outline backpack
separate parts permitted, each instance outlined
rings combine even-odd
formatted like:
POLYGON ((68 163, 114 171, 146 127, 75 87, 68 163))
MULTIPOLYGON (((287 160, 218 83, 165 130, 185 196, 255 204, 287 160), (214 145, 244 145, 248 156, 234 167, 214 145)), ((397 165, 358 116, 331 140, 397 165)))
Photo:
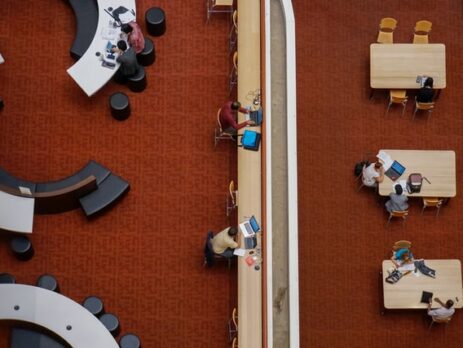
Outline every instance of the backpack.
POLYGON ((241 141, 241 145, 244 149, 256 151, 259 149, 259 145, 261 140, 261 134, 254 131, 246 130, 245 130, 242 136, 241 141))
POLYGON ((364 165, 366 167, 367 167, 371 164, 370 163, 369 161, 362 161, 357 163, 356 163, 354 167, 354 175, 357 177, 361 175, 363 170, 364 165))
POLYGON ((407 189, 408 193, 412 194, 413 193, 418 193, 421 191, 422 183, 423 179, 424 179, 430 184, 429 180, 421 175, 420 173, 413 173, 409 175, 409 176, 407 184, 407 189))

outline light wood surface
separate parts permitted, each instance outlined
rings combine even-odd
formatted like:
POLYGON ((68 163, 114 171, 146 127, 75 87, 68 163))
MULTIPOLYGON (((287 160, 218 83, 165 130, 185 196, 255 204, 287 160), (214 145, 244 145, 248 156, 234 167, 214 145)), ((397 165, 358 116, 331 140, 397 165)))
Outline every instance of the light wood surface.
POLYGON ((416 82, 417 75, 425 75, 434 78, 434 89, 442 89, 446 87, 445 45, 441 44, 370 44, 370 84, 371 88, 387 89, 416 89, 420 88, 420 84, 416 82))
MULTIPOLYGON (((103 87, 112 77, 121 65, 115 61, 116 66, 114 69, 106 68, 101 65, 102 61, 96 54, 98 52, 104 53, 108 40, 102 37, 102 30, 109 27, 109 21, 114 19, 104 10, 112 7, 114 10, 120 6, 124 6, 130 10, 136 11, 136 7, 135 0, 97 0, 98 6, 99 16, 97 28, 93 39, 89 47, 82 57, 72 66, 67 70, 68 74, 72 77, 82 90, 90 97, 103 87)), ((116 28, 119 36, 121 28, 116 28)))
POLYGON ((0 284, 0 320, 13 320, 36 324, 49 330, 63 339, 73 348, 119 348, 118 344, 103 324, 84 307, 70 299, 58 293, 41 288, 33 286, 21 284, 0 284))
MULTIPOLYGON (((248 94, 260 88, 260 0, 238 0, 238 78, 238 99, 244 106, 252 104, 252 98, 248 94)), ((245 258, 238 257, 238 321, 239 325, 238 344, 239 348, 262 348, 262 267, 258 271, 252 266, 248 266, 245 262, 245 258)), ((253 215, 261 224, 261 150, 255 152, 238 148, 238 188, 239 192, 238 223, 253 215)), ((239 123, 244 121, 244 115, 239 114, 239 123)), ((259 249, 261 244, 260 234, 257 242, 259 249)), ((252 129, 260 132, 260 127, 252 127, 252 129)), ((243 243, 243 236, 240 234, 240 242, 243 243)), ((240 134, 245 130, 241 129, 240 134)))
MULTIPOLYGON (((392 160, 396 160, 406 168, 406 169, 400 178, 396 180, 396 183, 401 180, 408 180, 408 176, 412 173, 419 173, 430 181, 431 185, 423 179, 422 187, 420 193, 409 194, 406 190, 404 194, 414 197, 431 197, 448 198, 456 196, 456 174, 455 151, 423 150, 394 150, 386 149, 385 151, 391 156, 392 160)), ((386 196, 393 192, 393 182, 389 177, 385 176, 383 182, 379 184, 379 195, 386 196)))
POLYGON ((0 229, 22 233, 32 233, 34 213, 34 205, 35 201, 34 198, 30 198, 14 195, 1 191, 0 192, 0 229))
MULTIPOLYGON (((413 272, 404 276, 395 284, 390 284, 384 281, 388 275, 387 270, 394 266, 391 260, 384 260, 382 264, 384 307, 387 309, 414 309, 427 308, 427 304, 420 302, 423 291, 433 292, 433 298, 437 297, 444 302, 450 299, 454 301, 454 308, 462 308, 463 304, 462 293, 462 285, 461 264, 460 260, 454 260, 425 260, 425 264, 436 271, 436 278, 432 278, 419 273, 419 276, 415 276, 413 272)), ((440 306, 435 302, 433 302, 433 308, 440 306)))

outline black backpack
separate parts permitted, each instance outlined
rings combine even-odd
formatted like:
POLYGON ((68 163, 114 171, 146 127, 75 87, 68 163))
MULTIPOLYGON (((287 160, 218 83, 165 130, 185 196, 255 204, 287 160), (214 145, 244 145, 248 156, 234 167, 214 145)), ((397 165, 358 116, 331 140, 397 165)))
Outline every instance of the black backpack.
POLYGON ((366 167, 367 167, 371 164, 370 163, 369 161, 362 161, 357 163, 356 163, 354 167, 354 175, 357 177, 361 175, 363 170, 364 165, 366 167))

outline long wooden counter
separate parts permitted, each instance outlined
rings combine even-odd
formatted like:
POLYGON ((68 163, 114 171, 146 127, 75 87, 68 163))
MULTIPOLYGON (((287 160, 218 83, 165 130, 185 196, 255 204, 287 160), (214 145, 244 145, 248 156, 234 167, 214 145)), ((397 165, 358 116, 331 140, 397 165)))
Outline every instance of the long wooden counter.
MULTIPOLYGON (((238 0, 238 100, 244 105, 249 105, 253 102, 250 94, 261 88, 261 63, 260 52, 261 46, 260 37, 260 0, 238 0)), ((238 338, 238 347, 243 348, 262 348, 262 264, 256 270, 256 266, 248 266, 245 261, 245 257, 238 257, 238 321, 239 325, 238 338)), ((238 188, 239 192, 238 215, 238 223, 254 215, 258 221, 262 221, 261 201, 262 197, 261 186, 261 150, 256 152, 242 149, 238 147, 238 188)), ((244 121, 244 116, 239 114, 239 122, 244 121)), ((261 244, 261 239, 259 233, 258 250, 261 244)), ((252 129, 260 132, 260 127, 253 127, 252 129)), ((242 234, 240 244, 243 245, 242 234)), ((243 128, 240 133, 244 132, 243 128)))

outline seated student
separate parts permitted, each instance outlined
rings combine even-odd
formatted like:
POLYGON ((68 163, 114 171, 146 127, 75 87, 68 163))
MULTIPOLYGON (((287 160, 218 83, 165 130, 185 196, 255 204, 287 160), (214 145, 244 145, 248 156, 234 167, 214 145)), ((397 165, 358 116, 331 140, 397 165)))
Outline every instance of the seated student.
POLYGON ((443 307, 435 309, 431 309, 432 303, 432 297, 429 302, 427 310, 427 314, 431 316, 436 319, 446 319, 450 317, 454 314, 455 310, 455 308, 453 308, 454 303, 451 299, 447 300, 445 304, 438 298, 433 299, 443 307))
POLYGON ((132 21, 122 25, 121 28, 121 37, 126 38, 130 46, 133 47, 136 53, 137 54, 143 51, 145 44, 144 37, 142 32, 139 26, 136 22, 132 21))
POLYGON ((236 134, 237 130, 247 126, 248 125, 252 125, 255 123, 250 120, 245 121, 239 124, 237 122, 237 111, 248 114, 249 110, 241 107, 241 103, 237 101, 231 102, 233 101, 229 101, 222 106, 221 112, 219 116, 220 123, 223 130, 228 133, 232 134, 236 134))
POLYGON ((403 248, 394 252, 392 258, 391 256, 391 261, 393 262, 396 267, 400 267, 405 264, 410 263, 414 261, 413 255, 408 248, 403 248))
POLYGON ((377 163, 372 163, 367 167, 363 170, 362 179, 364 185, 370 187, 375 187, 384 180, 384 169, 381 163, 379 162, 375 162, 377 163))
POLYGON ((238 243, 234 239, 238 232, 235 227, 227 227, 227 228, 216 234, 211 241, 212 248, 215 253, 223 256, 229 258, 233 256, 234 249, 238 247, 238 243))
POLYGON ((398 184, 394 186, 395 192, 396 193, 390 193, 389 195, 390 199, 385 203, 386 208, 388 212, 396 211, 400 211, 407 210, 409 205, 408 204, 408 198, 407 196, 402 194, 403 190, 402 185, 398 184))
POLYGON ((433 101, 434 92, 432 88, 433 88, 433 79, 432 77, 428 77, 425 81, 423 86, 418 92, 416 99, 416 101, 423 103, 428 103, 433 101))
POLYGON ((116 47, 111 51, 120 53, 116 60, 121 64, 120 69, 119 67, 118 73, 124 77, 130 77, 136 74, 140 67, 137 61, 135 50, 132 47, 128 48, 126 42, 123 40, 119 40, 116 47))

